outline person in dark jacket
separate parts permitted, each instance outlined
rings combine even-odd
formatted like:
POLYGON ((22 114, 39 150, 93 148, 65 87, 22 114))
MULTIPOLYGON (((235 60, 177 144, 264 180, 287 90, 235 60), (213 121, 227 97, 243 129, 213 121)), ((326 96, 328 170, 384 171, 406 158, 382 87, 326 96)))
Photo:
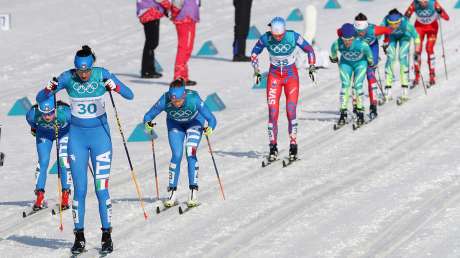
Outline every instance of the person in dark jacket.
POLYGON ((233 54, 233 62, 247 62, 251 61, 250 57, 246 56, 245 52, 246 48, 246 39, 248 35, 250 24, 251 8, 252 4, 252 0, 232 0, 235 8, 235 22, 234 31, 233 54))
POLYGON ((169 13, 167 12, 171 7, 171 3, 167 0, 137 0, 137 15, 140 21, 143 25, 146 39, 143 51, 141 77, 144 78, 159 78, 163 75, 156 71, 155 64, 155 58, 154 51, 157 47, 159 42, 159 33, 160 19, 169 13))

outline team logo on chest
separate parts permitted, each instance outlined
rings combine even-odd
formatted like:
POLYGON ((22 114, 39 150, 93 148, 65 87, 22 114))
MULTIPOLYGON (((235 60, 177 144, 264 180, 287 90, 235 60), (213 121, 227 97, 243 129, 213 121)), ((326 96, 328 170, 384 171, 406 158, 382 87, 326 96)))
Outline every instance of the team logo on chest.
POLYGON ((285 54, 289 52, 291 50, 292 46, 289 44, 277 44, 275 45, 271 45, 269 46, 270 50, 274 52, 276 54, 281 54, 279 53, 285 54))
POLYGON ((428 9, 420 9, 416 11, 417 14, 422 17, 428 17, 434 14, 434 12, 432 10, 428 9))
POLYGON ((363 58, 363 52, 359 51, 344 51, 342 55, 346 60, 353 61, 357 61, 363 58))
POLYGON ((193 112, 194 111, 186 109, 188 110, 171 110, 169 113, 170 116, 176 120, 186 119, 190 117, 193 113, 193 112))
POLYGON ((98 82, 92 81, 91 82, 87 82, 81 83, 77 82, 73 82, 72 87, 74 90, 81 94, 86 93, 92 94, 99 86, 98 82))

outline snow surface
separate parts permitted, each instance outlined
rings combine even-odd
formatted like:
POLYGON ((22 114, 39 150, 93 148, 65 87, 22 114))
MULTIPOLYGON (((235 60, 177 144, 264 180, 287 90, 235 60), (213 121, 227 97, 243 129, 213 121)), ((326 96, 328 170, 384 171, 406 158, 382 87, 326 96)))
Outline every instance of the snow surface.
MULTIPOLYGON (((252 90, 252 70, 248 63, 230 63, 233 35, 233 8, 231 0, 202 1, 202 20, 198 26, 195 51, 207 40, 213 40, 219 51, 220 60, 192 59, 190 63, 191 78, 199 82, 198 90, 203 98, 216 91, 228 107, 216 114, 219 124, 211 139, 227 199, 222 200, 211 160, 204 140, 199 152, 200 170, 200 207, 182 216, 174 208, 156 216, 154 211, 155 195, 151 147, 149 142, 128 144, 130 153, 150 217, 144 221, 111 107, 107 109, 111 120, 114 153, 110 189, 113 206, 113 237, 115 249, 112 257, 460 257, 460 161, 458 157, 460 136, 460 94, 457 88, 459 57, 458 10, 453 9, 456 0, 441 1, 453 20, 443 25, 450 79, 445 81, 439 41, 436 48, 437 58, 438 84, 425 96, 421 88, 410 91, 411 100, 400 108, 393 102, 381 107, 379 119, 356 132, 349 127, 333 132, 332 126, 337 117, 340 82, 336 65, 318 73, 320 87, 314 87, 301 70, 301 95, 298 109, 300 161, 288 168, 281 168, 281 163, 262 169, 260 163, 267 150, 265 91, 252 90)), ((0 82, 2 86, 0 117, 3 127, 0 149, 7 154, 4 167, 0 167, 0 257, 68 257, 73 240, 71 211, 64 212, 64 232, 58 230, 59 217, 50 215, 48 211, 23 220, 20 213, 33 203, 34 171, 37 160, 34 141, 24 118, 5 116, 16 99, 26 96, 31 100, 50 78, 71 67, 75 51, 83 44, 89 44, 98 55, 98 65, 108 68, 133 89, 136 98, 130 102, 115 96, 124 132, 128 136, 152 104, 166 89, 172 77, 176 43, 176 31, 169 21, 161 20, 161 43, 155 54, 165 71, 163 79, 143 80, 139 78, 141 53, 144 41, 143 29, 136 18, 134 1, 110 0, 57 0, 23 1, 0 0, 0 13, 11 13, 12 31, 0 31, 0 82)), ((318 8, 317 44, 327 50, 335 37, 335 29, 344 22, 352 20, 358 11, 364 11, 373 22, 379 23, 389 9, 397 7, 403 12, 410 1, 382 0, 371 1, 341 0, 341 10, 323 10, 324 1, 282 0, 256 0, 253 5, 252 23, 262 31, 271 17, 278 15, 286 17, 294 7, 304 10, 306 4, 315 4, 318 8)), ((90 181, 87 202, 85 233, 89 251, 81 257, 96 257, 100 242, 100 223, 93 186, 90 181)), ((163 114, 157 120, 159 138, 156 143, 161 197, 166 197, 167 174, 170 155, 163 114)), ((285 112, 281 112, 279 141, 281 156, 287 155, 288 144, 285 112)), ((49 175, 46 195, 51 205, 57 202, 56 176, 49 175)), ((179 191, 180 200, 186 200, 188 192, 186 173, 182 173, 179 191)), ((289 27, 303 32, 303 23, 289 23, 289 27)), ((268 68, 266 52, 262 57, 262 67, 268 68)), ((395 96, 400 93, 400 86, 394 88, 395 96)), ((59 93, 60 98, 67 99, 66 93, 59 93)), ((252 47, 253 41, 248 43, 248 51, 252 47)), ((425 62, 423 68, 427 79, 425 62)))

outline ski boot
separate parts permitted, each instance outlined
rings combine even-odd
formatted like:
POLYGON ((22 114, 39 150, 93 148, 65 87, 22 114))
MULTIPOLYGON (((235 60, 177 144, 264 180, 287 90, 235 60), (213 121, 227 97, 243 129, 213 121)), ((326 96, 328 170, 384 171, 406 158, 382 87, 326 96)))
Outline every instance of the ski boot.
POLYGON ((409 100, 407 92, 408 86, 406 85, 402 85, 402 94, 401 96, 397 98, 397 105, 401 105, 408 101, 409 100))
POLYGON ((385 87, 385 93, 384 100, 385 102, 389 102, 389 101, 393 100, 393 98, 391 92, 391 86, 386 85, 388 86, 385 87))
POLYGON ((436 80, 435 75, 434 73, 430 73, 429 86, 430 87, 434 86, 436 84, 436 80))
POLYGON ((290 144, 289 155, 289 161, 292 161, 290 162, 297 160, 297 144, 290 144))
POLYGON ((358 114, 358 111, 357 104, 353 104, 353 114, 356 115, 358 114))
POLYGON ((111 234, 112 228, 107 229, 101 228, 102 232, 101 245, 101 249, 100 253, 103 254, 107 254, 113 252, 113 243, 111 238, 111 234))
POLYGON ((71 249, 72 254, 80 254, 84 252, 85 251, 85 247, 86 241, 84 235, 84 229, 76 229, 74 230, 75 238, 74 244, 71 249))
POLYGON ((344 126, 347 122, 347 110, 345 109, 341 109, 340 112, 340 116, 336 124, 335 123, 333 129, 336 130, 337 130, 344 126))
POLYGON ((270 150, 268 158, 268 161, 271 162, 275 161, 278 157, 278 153, 277 144, 270 144, 269 147, 270 145, 270 150))
POLYGON ((409 89, 413 89, 417 86, 420 84, 418 83, 420 83, 418 78, 417 78, 415 79, 414 79, 412 83, 409 88, 409 89))
POLYGON ((168 192, 171 192, 170 197, 165 201, 164 202, 164 206, 169 208, 177 204, 176 201, 177 197, 176 196, 177 187, 168 187, 168 192))
POLYGON ((162 74, 155 71, 151 72, 142 72, 141 74, 141 78, 147 79, 151 79, 154 78, 152 79, 161 78, 162 76, 162 74))
POLYGON ((376 118, 378 114, 377 113, 377 105, 373 104, 371 104, 369 108, 370 111, 369 116, 371 120, 376 118))
POLYGON ((337 123, 338 125, 342 125, 346 124, 347 116, 347 110, 340 110, 340 115, 339 119, 337 123))
POLYGON ((32 208, 35 211, 37 211, 46 207, 46 204, 44 200, 45 196, 44 195, 45 192, 44 189, 37 189, 36 191, 35 189, 36 200, 32 208))
POLYGON ((61 205, 61 209, 64 210, 68 209, 70 207, 69 203, 69 199, 71 192, 71 190, 69 189, 63 189, 62 192, 61 205))
POLYGON ((197 197, 198 186, 194 185, 189 187, 190 189, 190 194, 189 198, 187 202, 187 205, 189 208, 198 206, 198 202, 197 197))
POLYGON ((362 111, 358 111, 357 115, 357 119, 356 123, 358 127, 364 124, 364 112, 362 111))

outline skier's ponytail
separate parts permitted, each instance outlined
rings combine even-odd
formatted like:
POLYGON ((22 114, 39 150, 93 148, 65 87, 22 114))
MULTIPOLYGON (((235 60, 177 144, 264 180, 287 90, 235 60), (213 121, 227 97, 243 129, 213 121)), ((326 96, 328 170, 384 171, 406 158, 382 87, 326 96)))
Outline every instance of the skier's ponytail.
POLYGON ((96 57, 94 53, 91 48, 87 45, 83 45, 81 49, 77 51, 76 56, 81 57, 93 56, 92 57, 94 62, 96 61, 96 57))
POLYGON ((395 8, 389 11, 389 15, 401 15, 402 17, 402 15, 397 8, 395 8))
POLYGON ((366 15, 362 14, 364 13, 360 13, 355 17, 355 21, 367 21, 367 19, 366 15))

